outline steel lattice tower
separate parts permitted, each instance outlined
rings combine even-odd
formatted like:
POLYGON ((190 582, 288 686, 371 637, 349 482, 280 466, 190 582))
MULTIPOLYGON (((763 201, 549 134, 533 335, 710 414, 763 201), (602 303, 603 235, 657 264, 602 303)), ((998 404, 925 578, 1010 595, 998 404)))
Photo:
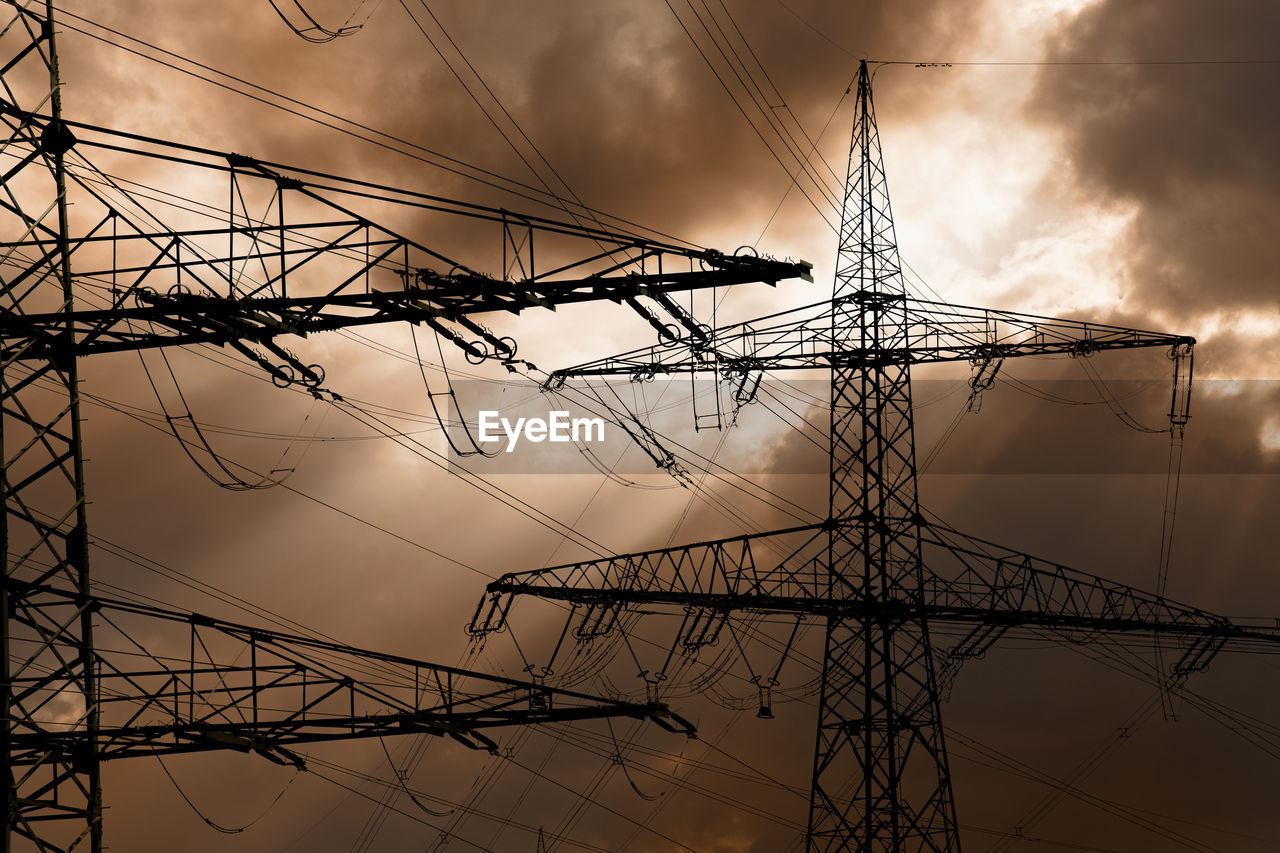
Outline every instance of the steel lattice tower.
MULTIPOLYGON (((85 843, 96 852, 102 845, 101 781, 97 737, 100 716, 91 609, 72 598, 43 606, 10 578, 89 594, 88 546, 78 373, 71 346, 64 346, 32 369, 25 369, 6 356, 0 367, 0 378, 3 511, 0 515, 0 549, 4 553, 5 581, 0 590, 0 606, 5 617, 3 682, 0 688, 0 706, 6 718, 3 737, 6 757, 14 756, 17 739, 50 701, 69 695, 76 709, 66 725, 84 733, 83 749, 70 754, 48 749, 33 765, 17 768, 9 757, 6 773, 7 828, 2 849, 10 850, 10 834, 17 833, 41 845, 42 824, 66 820, 79 827, 68 848, 85 843), (15 646, 10 622, 25 626, 29 643, 15 646)), ((30 105, 48 109, 50 119, 40 127, 21 121, 6 110, 4 150, 25 156, 3 176, 6 186, 17 176, 33 176, 47 205, 31 213, 19 212, 29 234, 49 235, 40 265, 24 276, 4 276, 3 309, 9 315, 50 314, 55 335, 69 345, 75 297, 72 284, 65 155, 76 141, 63 120, 51 0, 36 13, 20 7, 4 28, 13 32, 3 43, 20 49, 0 54, 5 76, 18 68, 47 84, 30 105)))
MULTIPOLYGON (((927 622, 914 620, 833 618, 827 620, 809 825, 812 850, 839 850, 860 833, 891 840, 894 851, 946 851, 955 845, 955 820, 927 622), (850 799, 838 799, 835 788, 852 777, 859 781, 850 799)), ((848 523, 832 528, 827 558, 828 598, 871 604, 891 599, 919 607, 922 580, 914 432, 909 364, 872 362, 833 366, 831 384, 829 518, 848 523)), ((871 352, 907 350, 909 343, 904 287, 866 63, 858 75, 857 113, 850 153, 830 318, 832 346, 871 352)))
POLYGON ((516 343, 481 326, 472 316, 605 300, 627 304, 655 327, 691 322, 666 293, 809 275, 807 263, 747 258, 432 196, 406 202, 485 225, 503 262, 500 277, 474 271, 437 249, 385 228, 350 208, 340 192, 345 179, 63 119, 52 0, 0 0, 0 152, 6 157, 0 197, 0 417, 3 664, 0 681, 6 819, 0 850, 103 850, 101 763, 112 759, 230 749, 303 768, 297 745, 414 733, 447 736, 474 748, 497 751, 485 728, 621 716, 644 718, 689 735, 693 729, 660 705, 621 702, 248 625, 99 595, 91 583, 77 358, 173 346, 215 345, 231 348, 283 386, 297 384, 338 405, 342 397, 324 389, 323 367, 301 362, 280 340, 354 326, 396 322, 422 323, 475 359, 514 363, 516 343), (95 145, 225 176, 228 208, 199 228, 172 228, 78 152, 95 145), (554 263, 534 267, 534 236, 555 241, 554 263), (96 285, 101 305, 86 309, 78 299, 83 285, 96 285), (250 211, 245 198, 263 199, 272 221, 250 211))
POLYGON ((1185 336, 920 300, 908 295, 904 286, 873 105, 868 64, 861 64, 832 298, 820 303, 559 371, 557 378, 626 377, 708 373, 744 377, 775 371, 829 369, 831 377, 829 516, 816 524, 505 575, 489 585, 468 630, 478 637, 504 628, 514 596, 527 595, 571 603, 576 637, 588 642, 617 629, 627 608, 653 610, 667 604, 683 615, 671 648, 696 653, 714 625, 738 611, 808 614, 825 619, 825 641, 806 839, 809 852, 916 853, 959 850, 960 842, 941 718, 938 664, 979 655, 1008 632, 1082 632, 1153 634, 1179 648, 1169 685, 1204 667, 1228 641, 1280 642, 1280 629, 1257 628, 988 542, 924 519, 919 507, 910 373, 915 364, 970 361, 977 371, 975 388, 988 384, 1003 359, 1042 355, 1088 356, 1109 349, 1167 347, 1175 365, 1170 423, 1179 432, 1189 413, 1191 339, 1185 336), (929 636, 932 625, 960 626, 968 633, 950 649, 937 649, 929 636))

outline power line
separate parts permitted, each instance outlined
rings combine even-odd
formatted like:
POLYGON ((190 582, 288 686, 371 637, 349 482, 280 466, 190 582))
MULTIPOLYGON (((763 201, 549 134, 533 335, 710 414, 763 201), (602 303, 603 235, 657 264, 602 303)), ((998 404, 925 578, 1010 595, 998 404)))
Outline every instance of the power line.
POLYGON ((1280 59, 1260 59, 1180 59, 1158 60, 1053 60, 1049 59, 1033 60, 953 60, 949 61, 927 60, 867 60, 868 64, 883 65, 908 65, 918 67, 982 66, 1007 66, 1011 67, 1028 66, 1164 66, 1261 65, 1280 65, 1280 59))
MULTIPOLYGON (((790 177, 790 170, 739 101, 721 74, 673 6, 669 0, 663 0, 666 5, 707 65, 741 114, 772 156, 790 177)), ((828 219, 823 207, 818 204, 804 188, 797 186, 822 220, 833 232, 837 231, 836 226, 828 219)))
MULTIPOLYGON (((538 204, 564 209, 565 201, 546 189, 541 189, 431 149, 403 138, 252 82, 68 11, 61 13, 170 58, 172 63, 71 24, 63 24, 66 28, 121 50, 303 119, 384 149, 395 152, 459 176, 538 204), (252 89, 256 94, 232 86, 209 75, 214 75, 252 89), (201 74, 173 63, 184 62, 206 73, 201 74), (285 105, 270 99, 278 97, 285 105), (409 151, 395 146, 404 146, 413 150, 409 151), (316 113, 309 116, 304 110, 316 113)), ((654 229, 646 228, 623 217, 615 216, 604 211, 583 206, 581 212, 594 218, 600 217, 672 240, 679 239, 654 229)))

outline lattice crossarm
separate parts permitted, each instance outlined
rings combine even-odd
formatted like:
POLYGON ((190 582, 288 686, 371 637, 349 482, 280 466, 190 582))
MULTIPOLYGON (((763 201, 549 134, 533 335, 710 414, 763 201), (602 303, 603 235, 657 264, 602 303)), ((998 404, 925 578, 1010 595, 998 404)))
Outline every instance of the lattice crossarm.
POLYGON ((879 347, 873 352, 859 349, 854 338, 838 346, 830 338, 831 314, 870 297, 857 292, 833 303, 829 301, 715 329, 708 342, 678 341, 639 349, 557 371, 561 377, 650 376, 706 370, 713 363, 727 370, 742 369, 770 371, 900 364, 908 365, 1047 355, 1086 355, 1107 350, 1159 347, 1173 348, 1195 343, 1192 337, 1081 321, 939 303, 898 296, 904 308, 905 347, 879 347))
POLYGON ((633 603, 695 604, 718 609, 735 609, 744 600, 815 601, 822 597, 826 575, 818 558, 832 524, 824 522, 765 533, 747 535, 677 547, 616 556, 533 571, 506 574, 489 584, 467 630, 476 637, 504 629, 513 598, 522 594, 582 605, 612 608, 633 603))
MULTIPOLYGON (((1119 583, 980 540, 937 526, 921 527, 926 559, 931 568, 924 581, 924 607, 928 620, 992 626, 1001 634, 1013 628, 1045 629, 1058 632, 1090 632, 1155 634, 1185 643, 1184 655, 1172 665, 1175 673, 1204 669, 1219 651, 1233 642, 1280 644, 1280 625, 1269 628, 1238 623, 1228 618, 1119 583)), ((983 632, 961 641, 985 650, 990 632, 983 632)))
MULTIPOLYGON (((417 732, 448 736, 475 749, 492 749, 495 743, 480 731, 496 727, 624 716, 650 720, 671 731, 692 735, 693 727, 660 703, 637 704, 610 700, 534 682, 504 678, 182 612, 106 598, 16 583, 15 588, 94 613, 104 643, 97 653, 98 699, 103 723, 95 737, 100 759, 241 747, 288 762, 287 745, 417 732)), ((13 731, 11 762, 16 766, 46 760, 51 751, 68 757, 89 746, 84 727, 63 725, 53 713, 13 731)), ((28 689, 53 696, 45 673, 13 679, 18 696, 28 689)))
POLYGON ((1085 355, 1104 350, 1143 347, 1171 347, 1195 343, 1193 338, 1169 333, 1136 329, 1091 322, 921 300, 907 297, 905 303, 909 355, 903 354, 898 358, 911 363, 969 360, 984 356, 1004 358, 1039 355, 1085 355))
MULTIPOLYGON (((599 704, 574 707, 519 707, 466 710, 453 713, 421 711, 388 712, 350 717, 326 717, 232 723, 155 724, 103 728, 98 741, 102 760, 231 749, 244 752, 255 752, 279 763, 295 763, 300 760, 288 747, 334 741, 372 738, 414 733, 448 737, 474 750, 495 751, 498 744, 482 732, 488 729, 537 724, 553 724, 593 719, 624 718, 652 721, 675 733, 693 735, 693 726, 661 703, 633 703, 599 700, 599 704)), ((82 733, 66 732, 17 739, 13 760, 16 767, 34 763, 37 751, 53 748, 71 754, 82 747, 82 733)))
MULTIPOLYGON (((448 276, 440 275, 398 290, 338 293, 322 296, 233 298, 176 291, 171 293, 139 292, 131 304, 111 309, 78 311, 71 317, 76 333, 71 347, 66 346, 65 314, 6 314, 0 318, 4 360, 43 361, 68 354, 76 356, 204 343, 222 344, 232 340, 263 343, 285 334, 298 336, 356 326, 401 321, 420 323, 492 312, 519 312, 532 306, 549 308, 581 302, 624 299, 640 286, 628 279, 591 278, 555 281, 533 286, 513 284, 469 273, 448 276)), ((760 260, 757 266, 647 277, 651 292, 692 290, 796 275, 799 265, 760 260)))

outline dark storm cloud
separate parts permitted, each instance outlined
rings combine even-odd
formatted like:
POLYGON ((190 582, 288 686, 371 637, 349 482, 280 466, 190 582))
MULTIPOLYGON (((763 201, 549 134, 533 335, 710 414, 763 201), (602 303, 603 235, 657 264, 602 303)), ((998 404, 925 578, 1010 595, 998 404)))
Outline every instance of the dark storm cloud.
MULTIPOLYGON (((1072 171, 1084 192, 1096 200, 1136 205, 1136 215, 1124 243, 1132 289, 1130 310, 1159 310, 1172 317, 1277 307, 1275 271, 1280 264, 1280 246, 1274 238, 1280 195, 1280 162, 1274 155, 1280 136, 1280 114, 1271 106, 1280 83, 1280 65, 1223 65, 1060 66, 1044 69, 1030 103, 1034 117, 1062 129, 1072 171)), ((1280 7, 1266 0, 1203 3, 1192 0, 1106 0, 1086 10, 1059 34, 1048 55, 1053 60, 1143 61, 1277 59, 1275 33, 1280 25, 1280 7)))
MULTIPOLYGON (((716 3, 697 5, 701 21, 685 3, 673 4, 680 21, 663 5, 607 7, 575 3, 553 42, 531 59, 526 78, 515 86, 527 104, 532 136, 587 202, 683 234, 746 211, 758 211, 761 223, 786 187, 788 172, 797 168, 703 27, 736 45, 729 61, 746 63, 758 77, 757 58, 778 88, 779 103, 766 83, 767 105, 782 120, 789 108, 813 136, 853 77, 857 61, 832 45, 815 41, 815 35, 777 3, 729 4, 735 20, 731 23, 716 3), (774 160, 699 51, 704 52, 747 115, 779 154, 783 166, 774 160), (736 22, 757 56, 751 58, 731 28, 736 22)), ((926 50, 950 42, 978 10, 974 3, 957 7, 925 1, 897 5, 792 3, 793 10, 859 56, 895 55, 911 47, 926 50)), ((843 128, 824 141, 841 154, 848 147, 843 128)), ((807 204, 798 205, 805 216, 813 215, 807 204)), ((840 156, 835 169, 844 179, 840 156)))
MULTIPOLYGON (((694 237, 730 217, 745 217, 754 236, 782 195, 796 166, 728 65, 761 62, 779 92, 767 91, 766 109, 783 119, 788 109, 814 135, 856 73, 856 56, 887 58, 961 50, 983 4, 934 2, 829 4, 816 2, 777 3, 673 4, 680 20, 665 5, 574 1, 530 9, 502 3, 433 3, 432 11, 532 142, 523 139, 420 5, 407 5, 525 158, 558 193, 562 191, 552 166, 587 204, 672 233, 694 237), (780 166, 716 79, 698 49, 702 49, 783 161, 780 166), (705 28, 740 53, 726 61, 705 28), (736 24, 757 54, 752 58, 737 37, 736 24), (818 37, 810 25, 841 46, 818 37)), ((540 184, 448 70, 401 4, 384 3, 360 32, 326 45, 307 44, 293 36, 266 3, 247 5, 235 16, 218 7, 166 4, 159 9, 137 1, 90 13, 128 32, 276 91, 334 111, 387 133, 541 188, 540 184)), ((109 124, 139 124, 158 135, 522 209, 531 205, 385 151, 118 53, 104 67, 75 69, 73 89, 109 124), (116 92, 94 101, 95 88, 107 84, 116 92)), ((821 153, 833 154, 841 181, 847 140, 844 128, 825 137, 821 153)), ((930 104, 917 90, 898 112, 901 117, 930 104)), ((340 21, 343 3, 316 7, 317 18, 340 21)), ((814 219, 813 209, 793 193, 796 214, 814 219)), ((894 80, 886 80, 884 97, 892 97, 894 80)))
MULTIPOLYGON (((696 240, 705 229, 746 228, 753 239, 786 188, 787 177, 743 119, 663 3, 433 3, 432 8, 548 159, 587 203, 696 240)), ((482 579, 282 494, 216 496, 172 447, 162 455, 149 450, 157 436, 118 430, 103 417, 89 427, 107 459, 90 469, 98 530, 349 641, 452 663, 461 651, 462 626, 482 579), (153 466, 144 478, 132 473, 141 463, 153 466)), ((532 180, 395 3, 385 2, 361 34, 326 45, 306 45, 291 35, 264 3, 218 4, 130 2, 111 6, 117 26, 416 142, 525 180, 532 180)), ((523 203, 183 78, 118 58, 102 65, 100 81, 81 65, 74 104, 159 135, 512 207, 523 203)), ((312 453, 293 484, 395 531, 489 571, 517 570, 577 558, 581 550, 481 499, 397 447, 362 454, 339 444, 312 453)), ((977 32, 982 3, 835 3, 790 1, 795 12, 853 53, 887 60, 962 55, 977 32)), ((683 516, 688 494, 675 488, 663 502, 607 485, 602 498, 551 480, 504 485, 618 551, 665 543, 679 518, 676 543, 744 532, 702 503, 683 516)), ((854 74, 854 59, 822 40, 777 2, 729 3, 792 111, 815 133, 854 74)), ((129 804, 108 834, 121 849, 283 849, 289 840, 325 821, 331 789, 300 789, 256 829, 229 843, 188 817, 165 780, 156 774, 149 789, 160 793, 129 804), (156 834, 146 812, 167 803, 168 835, 156 834)), ((1110 521, 1098 541, 1121 541, 1126 500, 1041 483, 1024 491, 1005 488, 988 504, 936 488, 927 499, 947 517, 995 505, 973 532, 1055 553, 1062 540, 1083 538, 1056 523, 1083 515, 1079 530, 1110 521)), ((703 850, 777 851, 797 835, 749 818, 722 802, 675 796, 675 787, 640 779, 646 790, 671 790, 674 806, 648 823, 703 850)), ((780 778, 804 786, 813 739, 811 705, 780 702, 772 724, 736 713, 727 746, 756 765, 791 759, 780 778)), ((423 409, 422 390, 411 366, 393 382, 381 361, 343 351, 325 363, 348 359, 358 368, 329 371, 337 389, 404 408, 423 409)), ((191 404, 218 421, 260 427, 254 409, 280 405, 211 379, 191 404)), ((922 92, 919 80, 887 73, 877 80, 877 102, 899 122, 928 113, 943 91, 922 92)), ((456 800, 479 769, 436 750, 419 775, 456 800)), ((339 811, 344 825, 305 836, 316 851, 348 849, 367 805, 352 799, 339 811)), ((824 477, 776 481, 779 493, 823 515, 827 489, 824 477)), ((402 819, 378 839, 375 847, 429 846, 437 833, 402 819)), ((610 848, 636 828, 605 823, 598 809, 572 832, 610 848)), ((559 748, 553 777, 590 779, 603 762, 559 748)), ((679 704, 712 737, 729 713, 685 694, 679 704)), ((246 769, 191 759, 184 782, 202 768, 228 788, 237 788, 246 769)), ((259 813, 211 784, 201 801, 222 816, 259 813)), ((608 802, 638 816, 650 814, 614 769, 608 802)), ((551 823, 582 805, 568 796, 547 809, 525 807, 516 819, 551 823)), ((965 693, 970 719, 1007 720, 984 693, 965 693)), ((780 512, 771 515, 726 491, 763 528, 797 523, 780 512)), ((128 778, 144 778, 148 768, 130 766, 108 791, 109 802, 127 802, 128 778)), ((993 452, 1018 424, 1007 420, 981 435, 981 449, 993 452)), ((498 639, 479 665, 519 672, 522 661, 504 659, 498 639)), ((848 126, 835 123, 826 143, 842 165, 848 126)), ((504 815, 523 799, 516 789, 481 804, 504 815)), ((384 759, 374 746, 348 759, 383 774, 384 759)), ((771 807, 802 823, 806 803, 799 797, 771 807)), ((673 3, 706 50, 713 49, 685 4, 673 3)), ((640 683, 622 656, 615 682, 633 691, 640 683)), ((652 836, 641 835, 632 851, 670 849, 652 836)), ((792 197, 789 215, 812 222, 812 210, 792 197)), ((507 839, 493 849, 532 849, 532 838, 507 839)), ((561 623, 556 619, 537 637, 552 646, 561 623)), ((481 839, 489 834, 469 822, 458 835, 481 839)), ((1009 669, 989 678, 1010 694, 1009 669)), ((813 675, 788 669, 788 689, 813 675)), ((1268 550, 1260 540, 1242 556, 1255 560, 1268 550)), ((1050 740, 1026 718, 1029 740, 1050 740)), ((274 794, 281 782, 273 775, 258 786, 274 794)), ((980 796, 999 802, 1001 787, 983 788, 980 796)), ((276 456, 260 451, 251 459, 269 465, 276 456)), ((983 427, 1000 415, 993 399, 983 427)), ((662 750, 696 749, 660 740, 662 750)), ((1008 823, 1007 809, 987 823, 1008 823)), ((751 687, 732 687, 751 701, 751 687)))

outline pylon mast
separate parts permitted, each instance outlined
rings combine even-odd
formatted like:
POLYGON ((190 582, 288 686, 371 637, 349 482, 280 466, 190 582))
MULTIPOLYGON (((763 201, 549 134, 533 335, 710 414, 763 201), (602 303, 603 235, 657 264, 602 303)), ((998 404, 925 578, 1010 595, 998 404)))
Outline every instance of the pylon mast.
MULTIPOLYGON (((0 600, 4 617, 4 674, 0 694, 6 756, 12 756, 21 735, 50 721, 50 703, 64 702, 72 709, 57 721, 83 733, 83 748, 72 753, 46 751, 24 768, 5 762, 6 816, 3 850, 7 853, 19 835, 43 850, 56 849, 44 840, 49 822, 73 827, 64 847, 102 850, 102 798, 97 733, 100 720, 92 612, 71 598, 48 608, 36 604, 13 580, 23 578, 88 595, 90 576, 78 375, 75 359, 61 349, 39 363, 21 368, 6 357, 0 364, 0 442, 3 448, 3 512, 0 516, 0 545, 6 569, 0 600)), ((30 213, 15 208, 11 191, 4 205, 24 227, 11 233, 44 235, 39 272, 28 278, 5 277, 1 289, 6 315, 50 314, 51 334, 67 341, 75 308, 68 209, 66 154, 74 140, 63 119, 52 0, 41 3, 8 4, 0 57, 5 79, 16 79, 22 71, 45 83, 33 101, 49 111, 49 121, 37 127, 5 111, 4 152, 19 160, 3 174, 6 189, 19 185, 18 177, 35 182, 42 200, 30 213)), ((14 262, 16 252, 8 248, 3 258, 6 269, 14 262)))
MULTIPOLYGON (((958 847, 949 771, 943 739, 928 622, 910 619, 846 619, 838 615, 827 617, 808 827, 809 849, 816 851, 841 850, 944 851, 958 847), (851 797, 842 796, 841 787, 851 778, 857 781, 851 797)), ((843 523, 830 528, 827 558, 828 598, 866 603, 891 601, 918 607, 922 593, 914 430, 909 365, 872 360, 865 365, 834 365, 831 378, 829 518, 843 523)), ((909 347, 905 292, 865 61, 859 71, 853 141, 851 145, 832 300, 831 339, 834 349, 856 347, 864 352, 901 351, 909 347)))
MULTIPOLYGON (((714 365, 731 374, 822 368, 831 370, 829 516, 819 524, 505 575, 489 585, 469 629, 479 636, 502 628, 515 595, 528 595, 572 603, 579 638, 604 636, 625 609, 673 605, 686 613, 672 647, 696 648, 701 641, 689 626, 719 623, 736 611, 812 614, 825 619, 825 643, 805 849, 892 853, 961 849, 943 730, 931 626, 965 626, 967 634, 945 657, 953 661, 980 654, 1007 633, 1058 632, 1143 633, 1180 645, 1171 682, 1205 667, 1223 647, 1280 644, 1280 629, 1253 627, 928 523, 919 509, 910 374, 914 364, 970 360, 989 369, 1006 358, 1149 347, 1167 347, 1177 363, 1190 358, 1190 337, 911 299, 904 290, 866 62, 859 69, 857 104, 832 298, 827 302, 716 330, 704 338, 668 343, 555 372, 557 377, 630 377, 705 371, 714 365), (781 560, 760 558, 765 551, 786 554, 781 560)), ((1187 420, 1188 370, 1175 370, 1174 419, 1179 426, 1187 420)))

